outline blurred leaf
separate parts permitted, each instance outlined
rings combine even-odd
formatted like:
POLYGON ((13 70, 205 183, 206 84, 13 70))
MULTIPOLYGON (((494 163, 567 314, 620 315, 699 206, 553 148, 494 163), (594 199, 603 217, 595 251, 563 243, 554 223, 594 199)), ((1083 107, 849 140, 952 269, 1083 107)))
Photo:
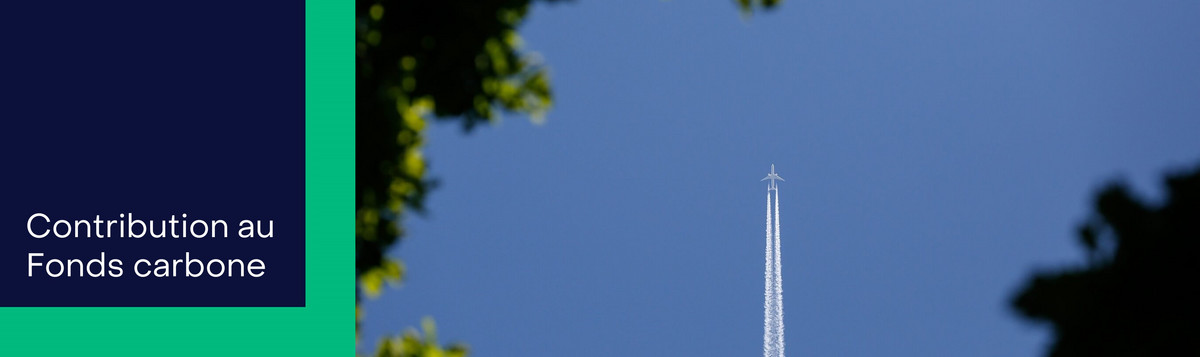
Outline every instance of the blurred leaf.
POLYGON ((768 10, 775 8, 782 0, 735 0, 743 14, 750 14, 757 8, 768 10))
POLYGON ((436 326, 432 318, 425 317, 422 321, 423 334, 413 329, 409 329, 401 336, 397 338, 386 338, 380 343, 375 356, 380 357, 463 357, 467 355, 468 349, 465 345, 456 343, 442 347, 437 340, 436 326))
POLYGON ((385 283, 398 284, 403 280, 405 269, 403 263, 397 260, 387 259, 381 266, 371 269, 367 273, 360 277, 360 283, 369 297, 375 297, 380 294, 385 283))

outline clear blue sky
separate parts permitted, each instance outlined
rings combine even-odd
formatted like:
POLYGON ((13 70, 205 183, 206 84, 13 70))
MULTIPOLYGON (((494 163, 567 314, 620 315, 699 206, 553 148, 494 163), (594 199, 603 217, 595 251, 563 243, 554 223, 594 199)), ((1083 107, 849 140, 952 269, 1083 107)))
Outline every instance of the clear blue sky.
POLYGON ((1122 176, 1149 198, 1159 197, 1162 172, 1200 163, 1200 2, 1190 1, 884 1, 787 1, 776 11, 743 20, 731 1, 707 1, 591 1, 535 7, 521 32, 529 49, 539 51, 552 70, 557 103, 544 126, 516 116, 464 136, 456 125, 441 122, 431 132, 426 154, 441 185, 428 199, 429 216, 406 221, 412 236, 391 253, 409 265, 408 282, 365 304, 364 350, 371 350, 382 335, 395 334, 431 315, 438 321, 442 340, 466 341, 476 356, 754 356, 762 354, 764 176, 772 162, 787 182, 780 184, 787 353, 798 356, 1037 356, 1050 340, 1050 330, 1018 320, 1008 307, 1008 299, 1032 271, 1082 262, 1073 229, 1090 210, 1091 196, 1103 182, 1122 176))

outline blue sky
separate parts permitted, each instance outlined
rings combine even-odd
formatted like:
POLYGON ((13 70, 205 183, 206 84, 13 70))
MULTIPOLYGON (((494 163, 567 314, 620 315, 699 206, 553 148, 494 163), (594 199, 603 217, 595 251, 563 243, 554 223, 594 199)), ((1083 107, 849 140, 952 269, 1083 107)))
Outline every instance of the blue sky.
POLYGON ((961 2, 788 1, 776 11, 743 19, 730 1, 583 1, 535 7, 521 31, 528 49, 539 52, 551 69, 557 104, 543 126, 515 116, 466 136, 452 123, 433 127, 426 152, 441 186, 428 198, 429 216, 407 220, 410 237, 391 253, 408 265, 408 282, 365 304, 364 350, 428 316, 436 318, 442 339, 469 343, 475 356, 760 355, 762 347, 764 176, 772 162, 783 177, 780 200, 787 352, 797 356, 1036 356, 1050 340, 1050 330, 1016 319, 1006 302, 1032 271, 1082 262, 1072 231, 1090 210, 1091 195, 1106 181, 1122 177, 1149 198, 1158 197, 1161 173, 1200 163, 1200 3, 1189 1, 1023 1, 961 2))

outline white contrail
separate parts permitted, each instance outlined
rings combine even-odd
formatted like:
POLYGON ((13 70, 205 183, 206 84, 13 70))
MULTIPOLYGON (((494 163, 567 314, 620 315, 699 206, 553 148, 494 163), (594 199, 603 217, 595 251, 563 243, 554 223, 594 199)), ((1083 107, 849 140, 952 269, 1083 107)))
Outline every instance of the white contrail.
POLYGON ((763 347, 764 351, 764 357, 773 357, 775 339, 773 337, 773 312, 772 306, 774 302, 773 283, 773 277, 774 273, 773 266, 773 245, 772 218, 771 214, 772 208, 770 191, 768 191, 767 196, 766 231, 766 242, 765 265, 764 288, 765 292, 764 301, 764 343, 763 347))
POLYGON ((774 265, 774 292, 775 304, 776 342, 777 353, 779 357, 784 357, 784 324, 782 294, 781 248, 780 233, 779 206, 779 190, 777 185, 775 191, 774 220, 774 257, 773 261, 774 265))
POLYGON ((764 297, 764 357, 784 357, 784 330, 782 292, 781 250, 779 212, 779 195, 777 186, 768 191, 767 201, 766 238, 764 297), (773 206, 771 192, 775 192, 773 206))

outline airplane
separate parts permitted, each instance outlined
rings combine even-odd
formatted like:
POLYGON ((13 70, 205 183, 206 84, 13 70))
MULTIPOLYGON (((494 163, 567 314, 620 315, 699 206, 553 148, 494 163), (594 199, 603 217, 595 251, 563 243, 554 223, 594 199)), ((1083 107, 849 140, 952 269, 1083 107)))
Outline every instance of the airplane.
POLYGON ((771 166, 771 172, 764 178, 759 181, 764 181, 770 179, 771 181, 770 186, 769 184, 768 190, 777 190, 777 186, 775 180, 785 181, 784 179, 775 173, 775 169, 773 163, 771 166))

